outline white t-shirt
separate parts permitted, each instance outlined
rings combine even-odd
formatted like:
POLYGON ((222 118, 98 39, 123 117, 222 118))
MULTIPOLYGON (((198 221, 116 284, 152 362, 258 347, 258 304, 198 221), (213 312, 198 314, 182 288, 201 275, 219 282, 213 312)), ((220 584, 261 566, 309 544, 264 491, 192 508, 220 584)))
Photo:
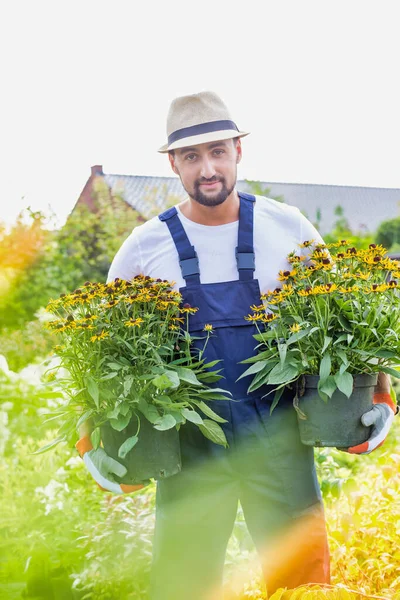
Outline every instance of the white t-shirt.
MULTIPOLYGON (((294 250, 301 254, 298 244, 313 239, 323 243, 321 236, 298 208, 257 195, 254 210, 254 240, 256 269, 254 275, 259 281, 261 293, 281 285, 277 278, 278 272, 290 268, 285 257, 294 250)), ((118 251, 109 270, 108 282, 117 277, 128 281, 136 275, 141 274, 176 282, 175 289, 186 286, 182 277, 176 248, 166 223, 155 217, 140 226, 136 227, 118 251)), ((199 261, 201 283, 214 283, 239 279, 235 255, 238 237, 238 221, 218 226, 208 226, 196 223, 186 218, 177 206, 178 214, 191 244, 195 247, 199 261)))

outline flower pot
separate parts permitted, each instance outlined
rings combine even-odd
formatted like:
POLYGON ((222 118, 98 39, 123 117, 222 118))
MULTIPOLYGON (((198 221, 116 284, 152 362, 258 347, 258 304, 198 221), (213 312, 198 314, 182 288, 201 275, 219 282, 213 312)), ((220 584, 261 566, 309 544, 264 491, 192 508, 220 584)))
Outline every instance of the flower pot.
POLYGON ((377 381, 377 374, 354 375, 354 385, 352 395, 348 398, 338 390, 333 393, 332 397, 325 402, 320 398, 317 388, 320 376, 305 376, 305 391, 298 401, 298 422, 302 444, 318 447, 326 446, 331 447, 346 448, 363 443, 369 438, 371 427, 365 427, 361 422, 361 416, 372 408, 374 391, 377 381))
POLYGON ((154 428, 150 422, 142 415, 141 419, 139 437, 138 441, 123 459, 118 456, 119 447, 128 438, 135 435, 137 431, 137 419, 134 415, 127 427, 121 431, 114 430, 108 422, 101 427, 101 437, 104 449, 107 454, 122 464, 127 468, 127 474, 121 478, 115 478, 119 483, 132 484, 139 483, 152 478, 157 479, 165 478, 178 473, 181 469, 179 434, 175 427, 165 431, 160 431, 154 428))

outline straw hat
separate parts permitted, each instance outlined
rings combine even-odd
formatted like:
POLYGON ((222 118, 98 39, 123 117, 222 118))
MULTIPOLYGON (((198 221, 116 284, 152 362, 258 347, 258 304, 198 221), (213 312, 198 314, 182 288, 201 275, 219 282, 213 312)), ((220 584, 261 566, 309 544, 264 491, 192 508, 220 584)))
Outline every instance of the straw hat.
POLYGON ((168 143, 159 148, 159 152, 164 153, 174 149, 210 142, 246 136, 248 132, 240 131, 232 119, 226 106, 216 93, 209 91, 205 91, 195 94, 178 97, 172 101, 167 119, 167 129, 168 143))

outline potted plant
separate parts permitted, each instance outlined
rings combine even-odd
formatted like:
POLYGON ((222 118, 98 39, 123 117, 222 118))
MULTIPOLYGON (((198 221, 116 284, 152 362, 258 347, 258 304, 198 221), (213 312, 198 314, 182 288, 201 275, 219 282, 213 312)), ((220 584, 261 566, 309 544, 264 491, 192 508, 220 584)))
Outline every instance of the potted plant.
MULTIPOLYGON (((92 431, 91 438, 94 448, 102 444, 108 454, 125 465, 129 471, 121 483, 138 483, 151 478, 166 477, 180 471, 180 459, 178 429, 188 421, 197 425, 204 435, 218 444, 226 445, 226 438, 219 423, 225 421, 209 406, 209 401, 227 399, 229 392, 210 386, 222 377, 213 369, 218 361, 206 364, 203 358, 204 348, 195 356, 191 348, 192 340, 188 332, 188 318, 198 310, 188 305, 181 306, 180 293, 173 290, 170 282, 138 275, 131 283, 118 279, 108 284, 86 282, 81 288, 50 302, 47 309, 55 318, 47 324, 62 340, 54 349, 60 359, 59 366, 66 375, 60 381, 67 398, 66 404, 58 408, 52 418, 62 419, 57 439, 40 450, 44 451, 61 441, 76 441, 77 429, 86 422, 90 422, 92 431)), ((213 334, 212 324, 205 325, 204 345, 213 334)))
POLYGON ((273 386, 275 393, 270 410, 276 406, 286 385, 293 388, 295 406, 298 416, 301 439, 306 445, 348 447, 361 443, 368 438, 369 429, 361 425, 360 416, 371 408, 378 372, 384 372, 398 378, 400 374, 395 367, 400 364, 400 322, 399 317, 400 299, 397 280, 400 276, 400 263, 387 257, 385 247, 372 244, 366 249, 357 249, 344 240, 327 245, 307 241, 300 245, 300 253, 293 251, 287 256, 288 268, 278 273, 279 287, 262 295, 262 304, 253 307, 246 319, 255 322, 259 332, 254 336, 259 343, 257 354, 243 362, 252 363, 242 376, 253 375, 249 391, 255 390, 265 385, 273 386))

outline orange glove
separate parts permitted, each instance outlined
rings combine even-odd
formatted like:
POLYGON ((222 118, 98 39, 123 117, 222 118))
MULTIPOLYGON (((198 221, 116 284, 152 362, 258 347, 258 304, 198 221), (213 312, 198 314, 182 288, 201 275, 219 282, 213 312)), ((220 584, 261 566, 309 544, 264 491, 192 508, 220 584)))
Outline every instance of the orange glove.
POLYGON ((114 459, 108 456, 102 447, 94 449, 90 437, 84 436, 76 443, 76 447, 88 470, 101 489, 104 491, 110 491, 119 494, 129 493, 137 491, 145 487, 143 484, 134 485, 128 485, 116 482, 114 476, 123 477, 127 471, 126 467, 114 459))
POLYGON ((373 408, 368 412, 363 414, 361 418, 363 425, 368 426, 373 426, 370 438, 361 444, 348 448, 348 453, 361 454, 368 454, 384 443, 390 429, 394 416, 398 413, 398 408, 392 399, 390 393, 375 393, 373 399, 373 408))

